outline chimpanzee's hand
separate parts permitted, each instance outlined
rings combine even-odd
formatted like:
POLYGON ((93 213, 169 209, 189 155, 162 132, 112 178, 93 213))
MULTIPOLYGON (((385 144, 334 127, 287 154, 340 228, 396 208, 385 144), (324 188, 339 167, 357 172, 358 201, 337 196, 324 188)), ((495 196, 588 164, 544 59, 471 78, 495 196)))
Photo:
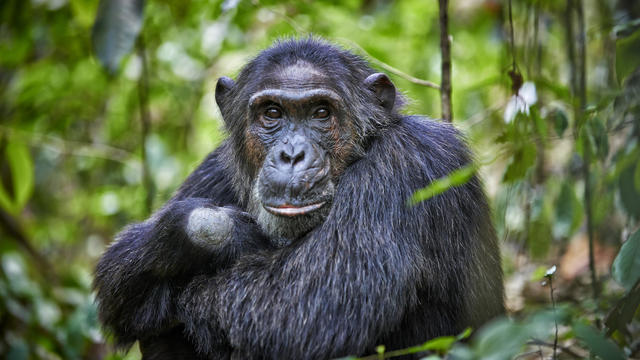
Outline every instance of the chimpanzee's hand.
POLYGON ((236 207, 230 206, 215 206, 211 200, 202 198, 188 198, 170 202, 166 207, 160 210, 156 216, 152 218, 154 228, 151 232, 153 245, 146 248, 153 252, 162 273, 169 272, 179 269, 201 269, 205 265, 209 268, 219 269, 231 263, 239 256, 244 253, 257 251, 266 247, 268 243, 260 228, 249 214, 236 207), (173 263, 177 266, 168 266, 173 263))
POLYGON ((243 253, 252 252, 269 247, 269 243, 251 215, 238 208, 229 206, 220 207, 208 205, 194 208, 189 213, 186 221, 185 230, 188 239, 194 246, 218 254, 218 260, 231 260, 243 253))
POLYGON ((240 211, 225 207, 210 206, 212 207, 198 207, 192 210, 188 216, 185 231, 189 240, 195 245, 202 248, 213 251, 218 250, 230 241, 233 233, 234 223, 233 216, 240 211))

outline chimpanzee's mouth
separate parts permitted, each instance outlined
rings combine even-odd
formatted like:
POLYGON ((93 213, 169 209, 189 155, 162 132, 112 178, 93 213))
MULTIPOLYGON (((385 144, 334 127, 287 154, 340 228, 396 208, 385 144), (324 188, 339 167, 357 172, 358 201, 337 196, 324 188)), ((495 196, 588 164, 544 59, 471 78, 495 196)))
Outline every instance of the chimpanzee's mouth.
POLYGON ((322 201, 320 202, 302 206, 298 206, 289 204, 285 204, 274 206, 267 205, 263 203, 263 207, 269 212, 275 215, 291 217, 307 214, 317 210, 321 208, 327 201, 322 201))

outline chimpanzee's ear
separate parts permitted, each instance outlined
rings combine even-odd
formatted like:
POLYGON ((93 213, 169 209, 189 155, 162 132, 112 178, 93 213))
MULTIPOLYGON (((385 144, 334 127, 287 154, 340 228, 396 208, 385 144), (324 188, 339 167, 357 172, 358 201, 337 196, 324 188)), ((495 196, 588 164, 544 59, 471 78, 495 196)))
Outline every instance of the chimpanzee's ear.
POLYGON ((224 113, 224 100, 226 99, 229 92, 235 85, 235 82, 231 78, 222 76, 218 79, 215 91, 215 96, 216 102, 222 113, 224 113))
POLYGON ((372 91, 373 91, 383 107, 388 110, 391 111, 394 105, 396 96, 396 91, 395 87, 391 81, 386 74, 382 73, 374 73, 366 78, 364 81, 365 86, 366 86, 372 91))

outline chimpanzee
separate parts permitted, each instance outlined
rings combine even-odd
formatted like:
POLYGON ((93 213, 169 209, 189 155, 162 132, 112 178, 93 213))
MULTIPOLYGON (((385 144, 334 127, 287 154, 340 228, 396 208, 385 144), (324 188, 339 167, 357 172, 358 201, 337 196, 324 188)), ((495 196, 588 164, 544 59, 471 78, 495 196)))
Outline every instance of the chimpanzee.
POLYGON ((390 350, 413 345, 437 336, 456 334, 468 326, 477 327, 504 311, 502 276, 499 251, 487 201, 478 177, 412 207, 407 201, 415 191, 471 162, 471 156, 459 133, 449 124, 418 116, 400 115, 404 100, 386 75, 374 71, 362 58, 317 38, 281 40, 246 64, 235 82, 225 76, 218 80, 215 96, 230 137, 207 157, 163 208, 144 222, 130 226, 120 233, 97 265, 95 282, 100 320, 122 346, 139 339, 144 357, 150 359, 200 358, 269 359, 326 359, 339 356, 366 354, 382 343, 390 350))

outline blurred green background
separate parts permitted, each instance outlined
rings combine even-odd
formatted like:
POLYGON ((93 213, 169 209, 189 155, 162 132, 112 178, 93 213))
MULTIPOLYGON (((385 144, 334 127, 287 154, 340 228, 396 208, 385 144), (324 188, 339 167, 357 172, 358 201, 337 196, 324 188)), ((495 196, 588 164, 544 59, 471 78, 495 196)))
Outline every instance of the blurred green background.
MULTIPOLYGON (((374 66, 390 74, 397 87, 411 99, 405 112, 440 117, 440 91, 420 84, 420 79, 440 83, 440 40, 437 0, 262 1, 234 0, 102 1, 84 0, 2 0, 0 8, 0 356, 10 359, 140 358, 137 349, 115 354, 100 330, 91 292, 93 266, 115 234, 126 224, 142 220, 165 202, 188 174, 225 136, 213 93, 218 76, 235 76, 243 64, 280 37, 319 35, 369 59, 374 66)), ((539 325, 530 315, 550 306, 549 286, 540 285, 547 269, 556 264, 558 271, 550 275, 562 311, 560 343, 580 356, 608 354, 638 356, 640 257, 640 119, 640 4, 632 0, 540 0, 514 1, 509 22, 509 2, 493 0, 452 0, 449 6, 453 69, 452 83, 454 124, 467 133, 493 204, 495 221, 503 250, 508 306, 516 324, 506 319, 466 348, 468 356, 508 358, 521 351, 534 335, 513 324, 539 325), (593 286, 589 258, 593 257, 597 286, 593 286), (610 316, 623 305, 626 312, 617 319, 610 316), (501 346, 486 344, 494 337, 501 346), (505 345, 505 338, 518 339, 505 345)), ((554 340, 550 332, 542 332, 548 345, 554 340)), ((543 329, 552 330, 553 321, 542 324, 543 329)))

